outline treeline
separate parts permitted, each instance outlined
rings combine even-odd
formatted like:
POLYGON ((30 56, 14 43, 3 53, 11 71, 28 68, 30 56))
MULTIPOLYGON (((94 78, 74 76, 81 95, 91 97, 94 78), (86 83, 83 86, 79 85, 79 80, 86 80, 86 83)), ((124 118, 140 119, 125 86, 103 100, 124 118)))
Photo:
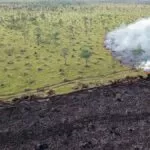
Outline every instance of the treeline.
POLYGON ((39 10, 44 9, 46 10, 53 9, 57 8, 61 6, 61 7, 65 7, 75 5, 87 5, 94 4, 111 3, 115 4, 119 3, 124 4, 150 4, 150 0, 0 0, 0 7, 2 7, 10 9, 18 9, 25 8, 29 10, 39 10))
POLYGON ((150 4, 150 0, 0 0, 0 4, 13 4, 24 5, 43 6, 53 6, 61 4, 59 5, 65 5, 80 4, 87 4, 102 3, 146 3, 150 4))

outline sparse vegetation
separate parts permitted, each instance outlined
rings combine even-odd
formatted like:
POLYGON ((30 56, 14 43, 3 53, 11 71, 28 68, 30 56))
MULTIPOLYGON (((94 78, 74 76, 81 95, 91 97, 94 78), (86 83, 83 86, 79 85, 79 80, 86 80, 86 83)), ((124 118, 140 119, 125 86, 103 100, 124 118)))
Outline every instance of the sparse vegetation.
MULTIPOLYGON (((118 78, 122 78, 126 75, 134 75, 141 74, 141 72, 130 71, 125 73, 123 76, 121 71, 129 69, 128 67, 120 65, 120 63, 112 58, 108 51, 104 48, 103 43, 106 33, 123 23, 129 23, 141 17, 146 17, 150 15, 150 6, 146 5, 109 4, 102 4, 100 5, 68 5, 56 7, 47 7, 31 5, 30 7, 12 7, 8 5, 0 7, 0 12, 1 16, 0 21, 0 47, 1 51, 0 60, 0 97, 9 95, 10 94, 16 94, 24 91, 27 89, 35 90, 40 87, 43 87, 48 84, 51 85, 58 84, 66 81, 70 81, 76 79, 80 76, 82 80, 87 78, 86 84, 90 83, 96 75, 100 79, 95 78, 97 85, 100 82, 107 83, 110 79, 106 76, 115 72, 121 72, 117 74, 111 75, 111 80, 118 78), (83 58, 84 58, 87 64, 91 67, 86 67, 83 58), (86 47, 89 49, 82 50, 86 47), (139 9, 141 10, 139 14, 139 9)), ((62 88, 55 89, 56 93, 67 92, 71 91, 74 83, 71 84, 62 88)))

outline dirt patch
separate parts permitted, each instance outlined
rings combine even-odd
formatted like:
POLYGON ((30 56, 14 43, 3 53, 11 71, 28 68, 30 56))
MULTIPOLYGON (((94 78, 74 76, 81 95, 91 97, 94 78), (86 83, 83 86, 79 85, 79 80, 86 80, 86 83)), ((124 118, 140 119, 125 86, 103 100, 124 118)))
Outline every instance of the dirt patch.
POLYGON ((126 79, 122 81, 116 82, 109 85, 82 91, 60 96, 56 96, 49 98, 39 99, 41 98, 28 97, 17 100, 14 104, 2 103, 0 105, 0 149, 3 150, 89 150, 141 150, 146 150, 150 149, 150 132, 149 128, 150 122, 150 79, 135 78, 133 79, 126 79))

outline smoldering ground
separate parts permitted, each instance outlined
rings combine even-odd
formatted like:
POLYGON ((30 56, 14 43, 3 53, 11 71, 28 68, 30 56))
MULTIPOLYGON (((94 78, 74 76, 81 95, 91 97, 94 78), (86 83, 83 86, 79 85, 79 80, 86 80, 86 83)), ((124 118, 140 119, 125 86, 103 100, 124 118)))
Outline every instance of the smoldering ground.
POLYGON ((131 24, 127 25, 122 25, 114 30, 110 32, 106 35, 106 38, 104 43, 107 49, 109 49, 114 57, 119 60, 123 63, 126 64, 131 65, 137 68, 142 68, 146 70, 150 70, 150 18, 142 18, 131 24))

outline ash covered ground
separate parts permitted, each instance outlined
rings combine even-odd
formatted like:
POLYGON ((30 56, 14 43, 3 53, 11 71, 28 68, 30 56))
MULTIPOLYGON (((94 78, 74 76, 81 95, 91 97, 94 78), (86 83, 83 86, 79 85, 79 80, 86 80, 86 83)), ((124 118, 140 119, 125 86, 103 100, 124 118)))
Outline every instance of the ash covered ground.
POLYGON ((122 81, 116 82, 109 85, 77 92, 65 95, 42 99, 33 97, 24 97, 11 104, 1 102, 0 107, 0 150, 89 150, 150 150, 150 79, 134 78, 132 79, 126 79, 122 81))

